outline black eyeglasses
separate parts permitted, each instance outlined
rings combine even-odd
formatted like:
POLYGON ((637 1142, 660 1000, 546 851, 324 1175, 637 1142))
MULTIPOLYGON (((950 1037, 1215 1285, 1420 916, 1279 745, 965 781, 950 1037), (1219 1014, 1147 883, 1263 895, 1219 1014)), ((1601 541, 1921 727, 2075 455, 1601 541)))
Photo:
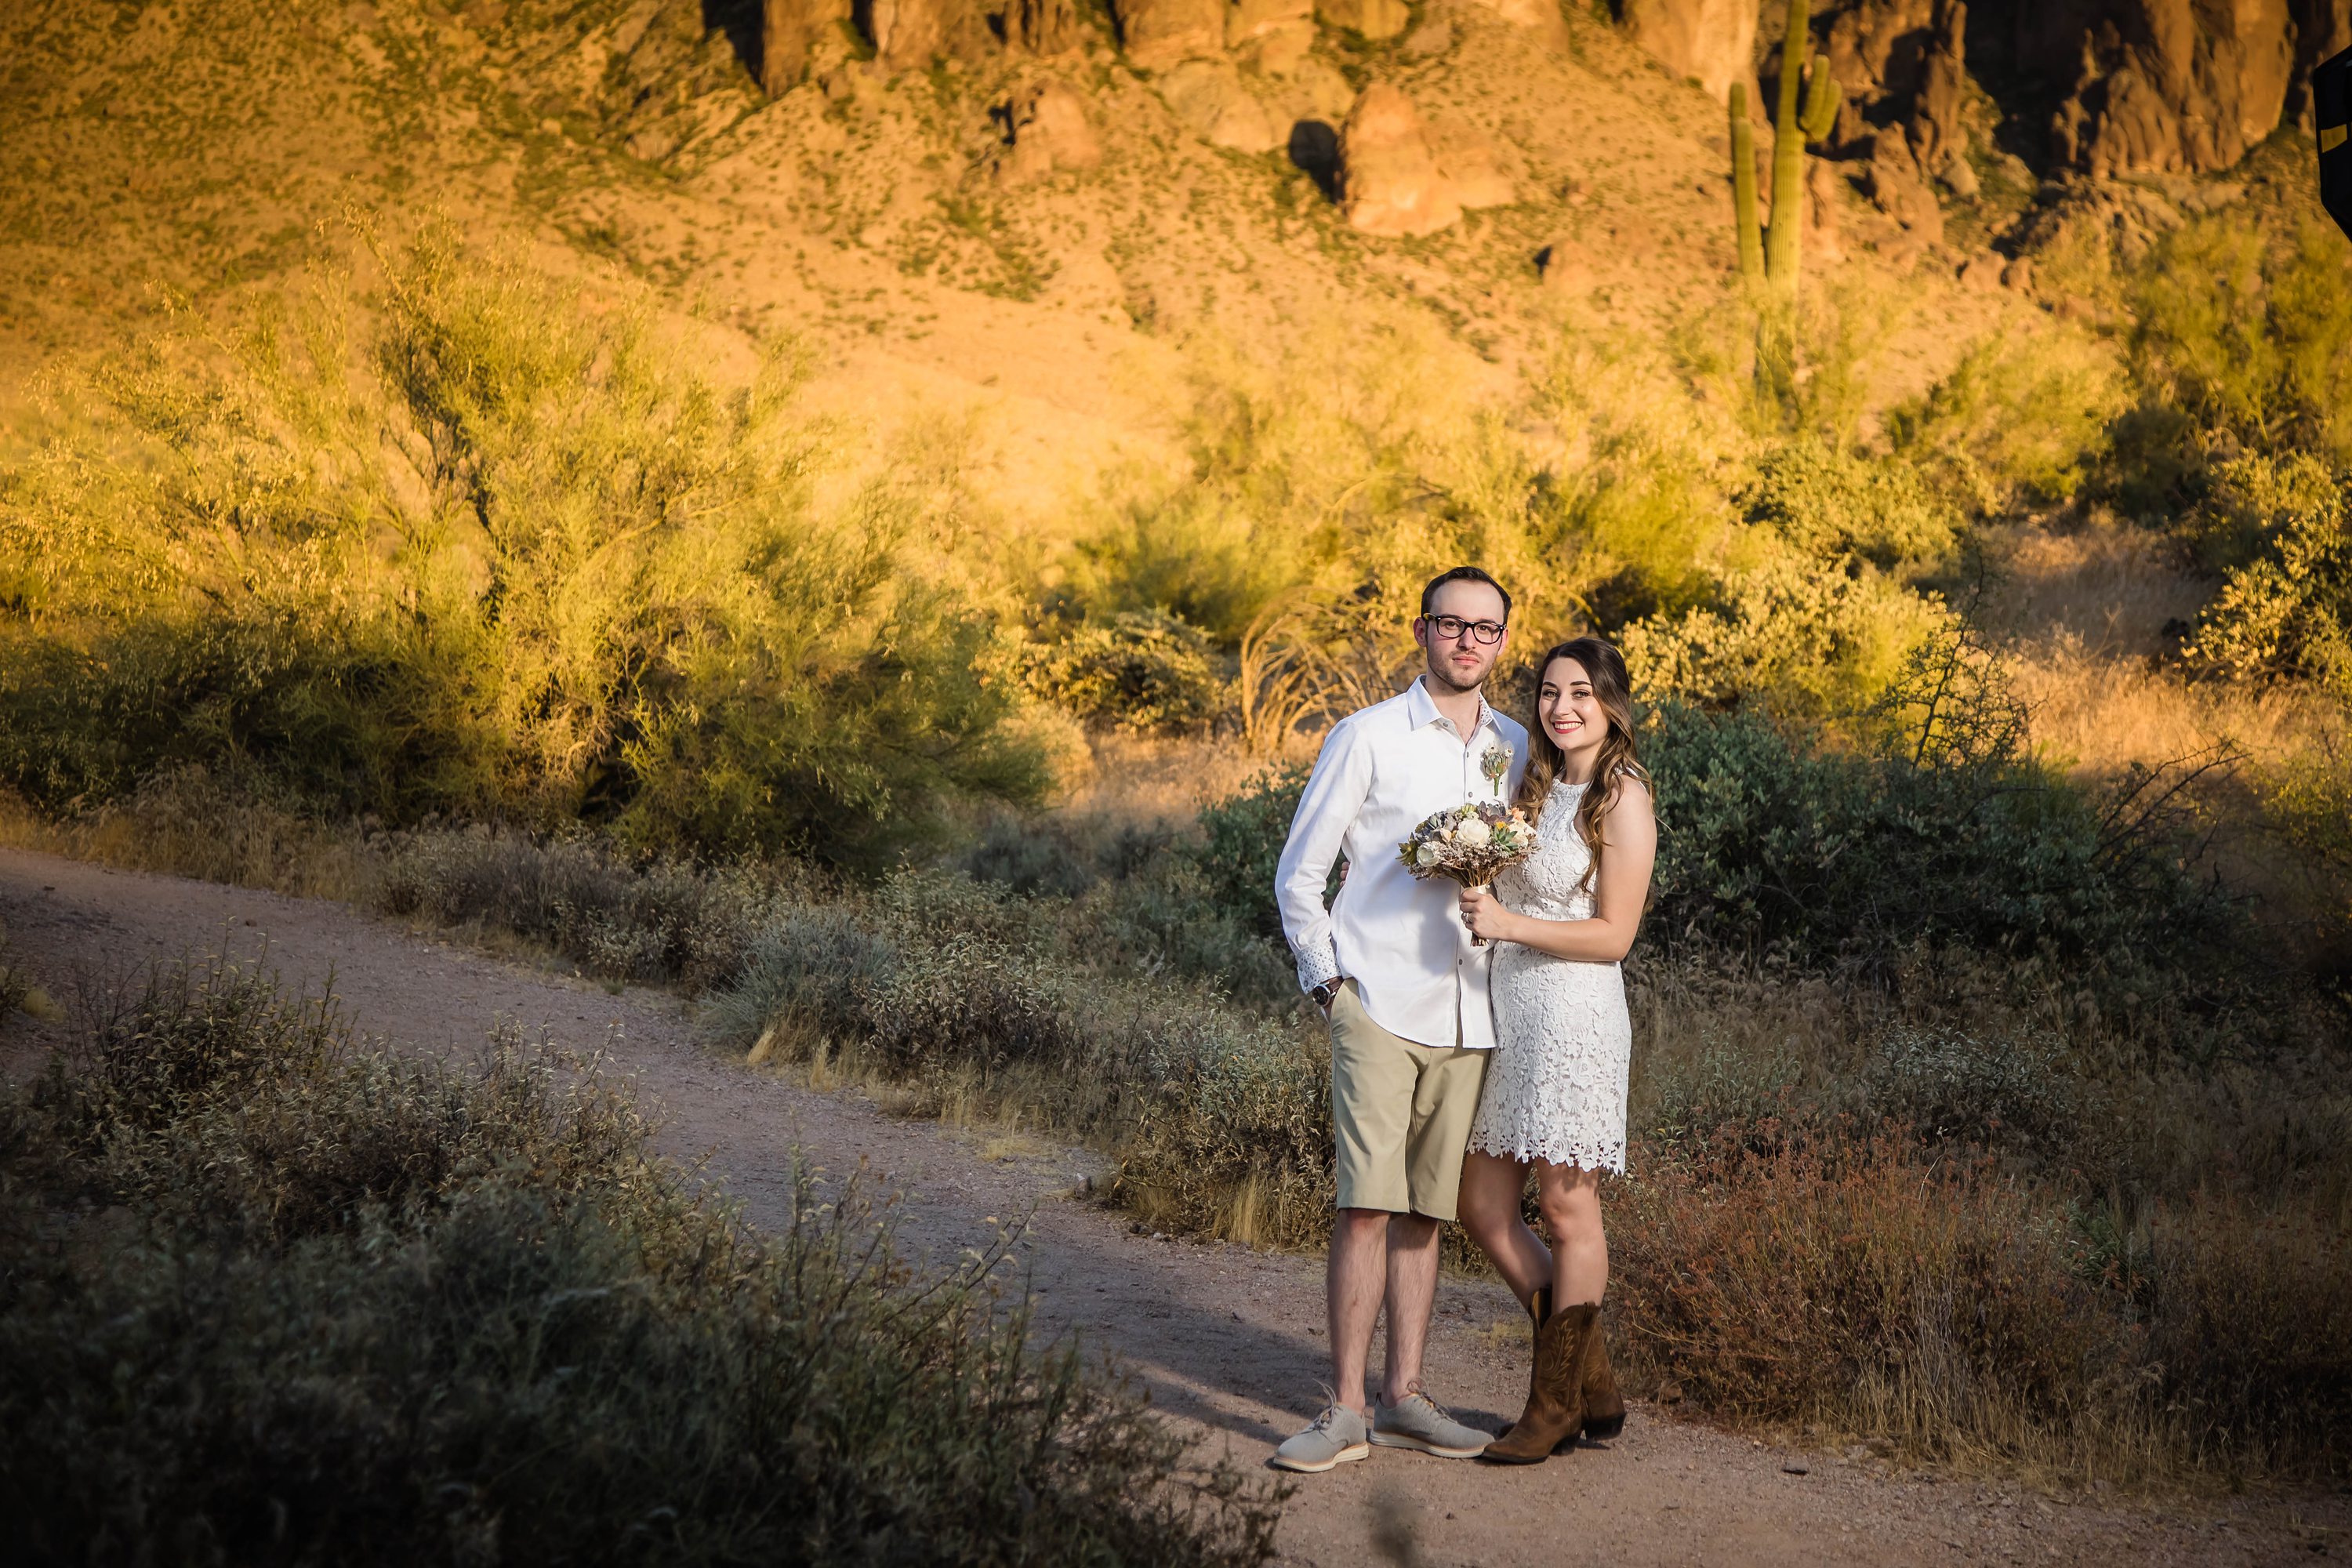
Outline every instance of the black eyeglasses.
POLYGON ((1452 616, 1424 616, 1427 624, 1444 640, 1457 641, 1466 629, 1480 645, 1496 644, 1503 637, 1506 628, 1503 623, 1484 620, 1473 621, 1452 616))

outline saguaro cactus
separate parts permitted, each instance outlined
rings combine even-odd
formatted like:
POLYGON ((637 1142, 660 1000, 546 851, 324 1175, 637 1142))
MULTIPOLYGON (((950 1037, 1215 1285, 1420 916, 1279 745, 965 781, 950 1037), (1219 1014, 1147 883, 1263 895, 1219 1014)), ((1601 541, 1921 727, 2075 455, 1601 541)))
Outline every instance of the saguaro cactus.
POLYGON ((1810 50, 1810 0, 1789 0, 1780 68, 1776 116, 1771 214, 1765 252, 1769 276, 1782 290, 1793 294, 1797 286, 1805 201, 1803 167, 1805 142, 1825 137, 1833 126, 1843 93, 1825 68, 1808 68, 1810 50))
POLYGON ((1746 84, 1736 82, 1729 88, 1729 112, 1734 204, 1739 271, 1743 279, 1760 279, 1765 274, 1765 265, 1759 220, 1752 130, 1748 121, 1746 84))

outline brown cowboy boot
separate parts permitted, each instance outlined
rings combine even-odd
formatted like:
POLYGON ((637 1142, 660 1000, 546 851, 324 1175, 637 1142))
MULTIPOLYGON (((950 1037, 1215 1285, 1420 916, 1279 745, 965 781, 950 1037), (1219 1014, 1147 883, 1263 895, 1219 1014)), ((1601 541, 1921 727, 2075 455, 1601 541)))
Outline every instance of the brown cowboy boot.
POLYGON ((1603 1321, 1596 1317, 1591 1332, 1583 1388, 1583 1408, 1582 1436, 1591 1440, 1606 1440, 1621 1434, 1625 1424, 1626 1406, 1608 1357, 1603 1321))
POLYGON ((1598 1305, 1587 1302, 1551 1312, 1537 1331, 1530 1394, 1527 1408, 1505 1435, 1487 1446, 1481 1458, 1502 1463, 1538 1464, 1573 1440, 1583 1421, 1582 1390, 1598 1305))
MULTIPOLYGON (((1594 1440, 1605 1440, 1622 1432, 1626 1408, 1608 1361, 1602 1328, 1597 1320, 1594 1331, 1594 1342, 1585 1384, 1585 1419, 1581 1435, 1594 1440)), ((1549 1313, 1550 1291, 1549 1287, 1538 1288, 1529 1310, 1538 1328, 1549 1313)), ((1578 1435, 1572 1432, 1555 1446, 1554 1452, 1564 1452, 1574 1446, 1578 1435)), ((1507 1436, 1513 1427, 1507 1423, 1496 1436, 1507 1436)))

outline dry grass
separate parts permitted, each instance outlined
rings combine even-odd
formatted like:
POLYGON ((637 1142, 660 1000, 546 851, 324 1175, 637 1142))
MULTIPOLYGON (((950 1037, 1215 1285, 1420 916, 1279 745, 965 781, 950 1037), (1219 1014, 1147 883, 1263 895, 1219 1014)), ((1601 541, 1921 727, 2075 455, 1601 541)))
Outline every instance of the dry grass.
MULTIPOLYGON (((1136 824, 1190 822, 1205 805, 1229 796, 1271 761, 1220 738, 1131 736, 1111 731, 1091 735, 1092 764, 1081 784, 1068 792, 1056 810, 1070 816, 1114 818, 1136 824)), ((1302 741, 1286 755, 1311 761, 1312 747, 1302 741)))
POLYGON ((2190 755, 2224 745, 2268 760, 2298 755, 2323 731, 2331 709, 2323 697, 2288 685, 2257 688, 2193 680, 2167 660, 2211 594, 2211 585, 2177 563, 2177 549, 2160 537, 2100 514, 2071 532, 2022 524, 1986 531, 1988 546, 2000 571, 1986 608, 1991 626, 2011 637, 2011 667, 2020 695, 2032 710, 2032 741, 2065 765, 2105 777, 2136 763, 2190 755))

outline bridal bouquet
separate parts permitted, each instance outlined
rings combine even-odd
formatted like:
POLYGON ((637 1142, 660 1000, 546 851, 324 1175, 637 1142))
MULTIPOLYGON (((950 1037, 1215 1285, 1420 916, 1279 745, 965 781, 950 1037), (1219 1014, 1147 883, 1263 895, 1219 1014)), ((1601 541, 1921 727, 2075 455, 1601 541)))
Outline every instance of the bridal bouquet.
MULTIPOLYGON (((1432 814, 1400 846, 1400 859, 1416 879, 1440 876, 1466 887, 1486 889, 1498 872, 1526 858, 1535 849, 1535 829, 1517 809, 1498 801, 1468 803, 1432 814)), ((1473 935, 1473 945, 1485 946, 1485 939, 1473 935)))

